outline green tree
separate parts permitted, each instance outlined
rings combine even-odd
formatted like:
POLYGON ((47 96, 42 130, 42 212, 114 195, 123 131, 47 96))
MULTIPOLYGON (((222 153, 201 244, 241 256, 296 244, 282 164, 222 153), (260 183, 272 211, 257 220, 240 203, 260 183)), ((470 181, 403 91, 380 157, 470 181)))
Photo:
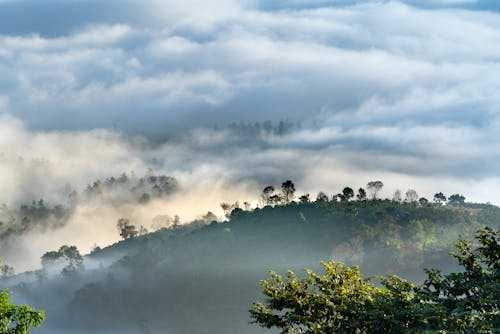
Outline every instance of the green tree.
POLYGON ((417 324, 424 323, 418 304, 414 304, 413 295, 414 284, 394 276, 380 280, 382 287, 378 287, 370 278, 363 278, 359 269, 355 266, 345 266, 341 263, 329 262, 321 262, 325 273, 321 276, 306 268, 306 277, 300 279, 290 270, 284 278, 274 272, 270 273, 271 277, 266 280, 261 281, 263 292, 268 298, 264 303, 258 302, 254 303, 250 311, 252 321, 266 328, 278 328, 282 334, 302 333, 306 334, 395 333, 401 333, 401 329, 410 329, 417 324))
POLYGON ((446 275, 437 269, 426 270, 428 277, 418 294, 421 298, 438 307, 434 309, 433 315, 442 319, 441 327, 453 332, 474 333, 498 333, 500 326, 500 231, 493 231, 490 227, 476 231, 476 238, 479 244, 475 247, 465 240, 459 240, 456 244, 457 251, 451 255, 458 260, 463 271, 446 275))
POLYGON ((446 196, 441 192, 434 194, 434 201, 435 203, 440 205, 445 202, 446 202, 447 199, 446 196))
POLYGON ((448 205, 457 206, 464 204, 465 200, 465 197, 459 194, 453 194, 448 197, 448 201, 447 203, 448 205))
POLYGON ((36 310, 26 305, 22 305, 18 306, 12 303, 10 293, 5 289, 0 292, 0 333, 5 334, 27 334, 30 329, 39 327, 44 320, 45 316, 43 311, 36 310))
POLYGON ((274 272, 270 273, 271 277, 261 282, 266 300, 262 302, 255 302, 250 310, 252 321, 267 329, 277 328, 281 334, 299 334, 397 333, 496 333, 500 325, 500 246, 498 242, 499 233, 489 229, 477 231, 478 246, 474 248, 471 243, 461 240, 456 245, 458 252, 453 255, 464 269, 462 272, 444 275, 438 270, 427 270, 428 279, 423 284, 418 286, 397 276, 380 277, 380 285, 373 283, 374 278, 363 278, 357 266, 345 266, 336 262, 322 263, 324 274, 320 275, 306 269, 306 276, 301 278, 290 271, 283 277, 274 272))
POLYGON ((423 206, 428 204, 429 202, 425 197, 421 197, 421 199, 420 197, 418 201, 419 203, 419 204, 423 206))

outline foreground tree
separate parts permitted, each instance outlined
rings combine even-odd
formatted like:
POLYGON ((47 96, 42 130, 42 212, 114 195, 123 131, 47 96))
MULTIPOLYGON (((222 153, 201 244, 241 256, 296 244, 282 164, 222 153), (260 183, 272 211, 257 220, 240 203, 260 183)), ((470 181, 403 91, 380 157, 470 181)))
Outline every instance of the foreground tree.
POLYGON ((43 321, 45 316, 43 311, 36 310, 28 306, 24 305, 17 306, 11 302, 9 292, 3 289, 0 293, 0 333, 5 334, 27 334, 30 329, 39 327, 43 321))
POLYGON ((267 329, 276 328, 283 334, 302 333, 306 334, 381 333, 495 333, 500 327, 500 247, 498 241, 500 234, 489 229, 477 231, 478 247, 474 249, 471 244, 462 240, 456 244, 459 253, 453 254, 463 268, 463 272, 444 275, 439 270, 427 270, 428 278, 423 285, 419 286, 396 276, 380 279, 380 285, 373 283, 373 278, 363 278, 358 268, 354 266, 350 267, 335 262, 323 263, 324 275, 319 275, 307 269, 305 277, 300 278, 290 271, 283 277, 271 271, 271 277, 261 282, 266 301, 254 303, 250 311, 252 321, 267 329))

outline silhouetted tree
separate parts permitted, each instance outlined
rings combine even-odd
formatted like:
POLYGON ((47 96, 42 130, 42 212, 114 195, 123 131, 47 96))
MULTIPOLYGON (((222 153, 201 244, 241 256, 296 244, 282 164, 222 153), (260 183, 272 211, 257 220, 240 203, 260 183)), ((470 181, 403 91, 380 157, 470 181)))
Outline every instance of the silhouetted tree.
POLYGON ((356 196, 359 201, 363 201, 367 199, 367 195, 365 190, 363 188, 359 188, 358 190, 358 194, 356 196))
POLYGON ((308 194, 304 194, 299 197, 299 201, 304 204, 309 203, 310 201, 310 195, 308 194))
POLYGON ((275 190, 273 186, 268 186, 264 188, 261 196, 263 205, 271 205, 271 203, 270 198, 272 197, 275 190))
POLYGON ((459 194, 454 194, 449 196, 447 204, 449 205, 456 206, 464 204, 465 200, 465 197, 459 194))
POLYGON ((434 201, 435 203, 440 205, 445 202, 446 202, 447 199, 446 196, 441 192, 434 194, 434 201))
POLYGON ((316 202, 328 202, 329 200, 329 198, 327 194, 323 192, 320 191, 317 195, 316 200, 316 202))
POLYGON ((429 203, 429 202, 426 198, 422 197, 419 199, 419 201, 420 205, 424 206, 425 205, 429 203))
POLYGON ((224 212, 225 217, 228 219, 231 217, 231 212, 235 209, 240 207, 239 203, 237 200, 236 202, 232 204, 226 203, 221 203, 220 205, 224 212))
POLYGON ((173 221, 173 228, 178 228, 180 225, 180 217, 177 215, 175 215, 173 221))
POLYGON ((120 235, 124 240, 127 239, 132 238, 138 235, 139 232, 137 231, 135 226, 130 223, 129 219, 124 218, 120 218, 117 223, 117 227, 119 231, 120 235))
POLYGON ((220 204, 220 205, 223 211, 226 218, 229 219, 231 212, 233 208, 233 206, 231 204, 224 202, 220 204))
POLYGON ((354 197, 354 191, 353 189, 349 187, 345 187, 342 192, 341 199, 343 201, 348 201, 352 198, 354 197))
POLYGON ((283 203, 283 197, 277 194, 273 194, 269 199, 269 204, 274 206, 275 205, 279 205, 283 203))
POLYGON ((296 190, 294 185, 292 181, 290 180, 286 180, 286 181, 282 183, 282 191, 283 199, 285 203, 290 203, 294 198, 295 190, 296 190))
POLYGON ((378 194, 384 185, 381 181, 370 181, 367 185, 368 191, 369 189, 371 199, 376 199, 378 194))

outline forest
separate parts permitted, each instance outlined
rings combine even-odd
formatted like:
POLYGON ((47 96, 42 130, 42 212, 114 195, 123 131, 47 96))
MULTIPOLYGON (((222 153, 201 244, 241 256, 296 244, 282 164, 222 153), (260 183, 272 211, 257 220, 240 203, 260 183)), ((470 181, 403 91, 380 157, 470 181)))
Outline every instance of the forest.
MULTIPOLYGON (((378 195, 384 184, 374 180, 356 191, 347 186, 337 194, 318 193, 314 200, 307 194, 297 194, 293 181, 287 180, 279 186, 266 186, 260 194, 260 205, 254 206, 247 202, 220 203, 226 217, 220 218, 211 213, 190 223, 181 224, 178 217, 165 217, 153 233, 133 224, 125 217, 116 221, 116 232, 123 240, 107 247, 95 247, 90 254, 82 255, 75 246, 63 245, 58 249, 41 254, 42 269, 16 274, 8 264, 3 266, 2 284, 10 290, 2 295, 2 308, 16 310, 8 296, 12 295, 16 303, 31 305, 3 315, 4 332, 23 325, 11 333, 24 333, 31 327, 38 327, 32 333, 266 333, 270 327, 285 333, 398 333, 401 327, 408 333, 440 331, 493 333, 498 326, 499 260, 498 230, 500 226, 500 208, 490 204, 467 203, 461 194, 445 195, 439 191, 431 200, 420 198, 412 188, 403 195, 397 190, 392 199, 381 199, 378 195), (456 243, 458 251, 454 261, 449 254, 456 243), (359 291, 344 295, 338 291, 359 291), (458 309, 467 311, 458 317, 458 309)), ((139 206, 145 186, 136 192, 137 185, 176 184, 174 179, 150 175, 148 179, 139 178, 128 186, 139 206)), ((85 189, 84 197, 102 187, 97 182, 85 189)), ((106 181, 101 195, 118 181, 106 181)), ((45 207, 43 203, 33 203, 29 212, 45 207)), ((159 196, 163 192, 155 191, 151 196, 159 196)))

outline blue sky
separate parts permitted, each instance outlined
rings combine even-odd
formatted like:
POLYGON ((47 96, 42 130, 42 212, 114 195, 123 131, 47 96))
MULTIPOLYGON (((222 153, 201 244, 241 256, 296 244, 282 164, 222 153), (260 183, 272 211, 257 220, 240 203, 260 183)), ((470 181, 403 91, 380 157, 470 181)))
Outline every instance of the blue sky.
MULTIPOLYGON (((57 159, 64 149, 44 145, 59 145, 45 137, 73 134, 94 140, 97 131, 116 128, 128 138, 138 135, 157 140, 180 138, 182 150, 173 149, 167 172, 182 171, 181 162, 189 161, 194 174, 202 166, 210 166, 209 177, 234 180, 278 181, 284 174, 294 178, 310 191, 338 188, 350 182, 362 185, 373 178, 383 178, 395 188, 420 187, 427 197, 432 191, 467 192, 472 200, 500 202, 495 191, 500 185, 497 167, 500 162, 500 120, 498 107, 500 98, 500 8, 496 1, 451 0, 393 1, 288 1, 228 0, 210 1, 52 0, 0 0, 0 111, 7 126, 16 124, 12 132, 24 138, 20 148, 6 138, 0 140, 1 151, 24 150, 27 144, 36 147, 26 152, 28 156, 57 159), (258 138, 259 146, 225 134, 227 152, 214 145, 220 138, 201 129, 233 122, 261 122, 269 119, 275 122, 282 120, 301 123, 301 129, 283 138, 258 138), (243 151, 262 157, 249 162, 237 153, 243 151), (205 144, 196 146, 186 144, 200 141, 205 144), (307 164, 312 159, 317 161, 315 167, 307 164), (269 163, 273 155, 282 158, 269 163)), ((108 173, 115 166, 122 168, 148 168, 144 155, 123 143, 113 143, 125 146, 143 162, 131 165, 115 164, 112 159, 92 176, 108 173)))

